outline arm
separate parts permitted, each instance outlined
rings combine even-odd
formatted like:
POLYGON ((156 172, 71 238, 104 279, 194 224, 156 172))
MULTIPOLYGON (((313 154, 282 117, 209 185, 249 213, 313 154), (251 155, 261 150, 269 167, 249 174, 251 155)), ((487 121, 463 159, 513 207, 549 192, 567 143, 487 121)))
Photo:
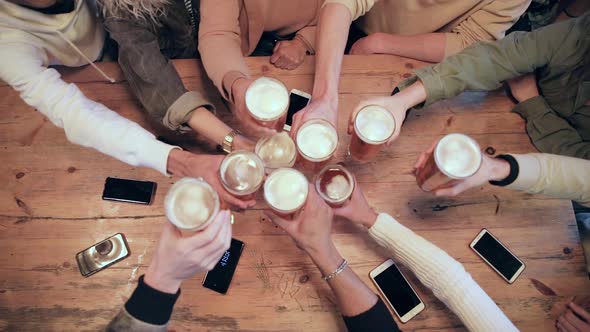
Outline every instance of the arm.
POLYGON ((463 266, 442 250, 397 222, 393 217, 382 213, 370 228, 369 233, 376 242, 390 251, 394 258, 412 270, 423 284, 432 290, 434 295, 449 307, 461 320, 470 331, 519 331, 478 284, 472 278, 470 274, 466 272, 463 266))
POLYGON ((103 105, 88 99, 82 93, 74 84, 65 83, 60 77, 59 73, 54 69, 44 67, 42 58, 47 56, 43 49, 27 44, 12 43, 0 45, 0 78, 9 84, 20 93, 22 99, 28 104, 49 118, 52 123, 59 127, 63 128, 68 139, 72 142, 83 146, 92 148, 134 166, 140 166, 152 168, 167 175, 167 162, 169 153, 174 147, 163 143, 155 139, 154 135, 150 133, 137 124, 108 109, 103 105))
POLYGON ((455 27, 449 33, 445 33, 446 37, 444 56, 445 57, 455 54, 477 42, 500 40, 505 36, 505 32, 512 27, 526 10, 531 2, 530 0, 496 0, 488 2, 488 4, 472 14, 455 27))
POLYGON ((192 129, 214 143, 221 144, 224 138, 232 129, 214 115, 214 106, 199 93, 195 91, 187 91, 172 63, 161 54, 158 38, 147 25, 142 24, 133 19, 122 20, 124 19, 106 18, 105 23, 106 28, 119 45, 119 63, 132 91, 150 115, 170 129, 184 131, 192 129))
POLYGON ((242 55, 239 20, 240 5, 240 1, 236 0, 221 1, 213 0, 203 0, 200 4, 201 19, 199 27, 199 50, 204 67, 208 75, 225 99, 234 102, 232 94, 232 87, 235 81, 240 78, 249 78, 249 71, 242 55))
POLYGON ((574 19, 551 25, 529 33, 514 33, 499 41, 491 43, 480 43, 464 50, 460 53, 449 57, 439 64, 415 70, 416 76, 403 81, 399 85, 401 90, 420 80, 423 85, 427 96, 425 105, 429 105, 439 100, 453 97, 466 90, 493 90, 499 87, 503 81, 524 74, 529 73, 548 64, 553 56, 560 48, 573 49, 583 35, 584 31, 580 20, 574 19))

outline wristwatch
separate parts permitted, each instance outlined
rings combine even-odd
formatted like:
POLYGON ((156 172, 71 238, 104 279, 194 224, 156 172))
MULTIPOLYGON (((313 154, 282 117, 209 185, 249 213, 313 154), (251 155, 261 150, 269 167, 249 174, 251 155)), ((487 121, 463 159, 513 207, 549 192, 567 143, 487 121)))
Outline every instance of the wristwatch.
POLYGON ((225 136, 221 146, 224 152, 228 153, 228 154, 232 152, 233 148, 233 144, 235 139, 235 137, 238 133, 234 130, 233 130, 230 132, 225 136))

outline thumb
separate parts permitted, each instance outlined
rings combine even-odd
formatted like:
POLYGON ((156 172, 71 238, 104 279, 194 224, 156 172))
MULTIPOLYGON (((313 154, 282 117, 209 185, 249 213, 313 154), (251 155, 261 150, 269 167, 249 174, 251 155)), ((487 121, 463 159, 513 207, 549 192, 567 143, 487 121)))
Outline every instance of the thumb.
POLYGON ((284 218, 279 216, 271 210, 264 210, 264 214, 274 223, 290 234, 291 233, 290 231, 293 223, 288 220, 284 219, 284 218))
POLYGON ((277 43, 273 50, 273 53, 270 59, 270 63, 276 64, 274 63, 279 60, 281 56, 282 55, 278 52, 278 48, 279 44, 277 43))

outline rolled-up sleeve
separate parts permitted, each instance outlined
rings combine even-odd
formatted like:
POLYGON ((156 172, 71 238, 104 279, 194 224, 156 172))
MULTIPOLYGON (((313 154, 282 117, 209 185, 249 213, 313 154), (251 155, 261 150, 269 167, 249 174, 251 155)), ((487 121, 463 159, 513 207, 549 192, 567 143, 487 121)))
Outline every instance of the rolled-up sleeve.
POLYGON ((326 0, 323 5, 324 6, 331 4, 339 4, 343 5, 348 8, 351 14, 352 20, 353 21, 366 14, 370 10, 377 0, 326 0))
POLYGON ((148 26, 129 20, 107 18, 104 23, 106 28, 119 45, 119 63, 132 91, 150 115, 172 130, 186 131, 191 129, 186 124, 192 112, 199 107, 204 107, 214 112, 214 106, 199 93, 194 91, 187 91, 172 63, 161 53, 157 36, 152 32, 148 26))
POLYGON ((492 41, 501 39, 505 36, 505 32, 516 23, 519 18, 527 9, 531 1, 529 0, 494 0, 474 13, 446 34, 445 56, 449 56, 459 52, 474 43, 481 41, 492 41))

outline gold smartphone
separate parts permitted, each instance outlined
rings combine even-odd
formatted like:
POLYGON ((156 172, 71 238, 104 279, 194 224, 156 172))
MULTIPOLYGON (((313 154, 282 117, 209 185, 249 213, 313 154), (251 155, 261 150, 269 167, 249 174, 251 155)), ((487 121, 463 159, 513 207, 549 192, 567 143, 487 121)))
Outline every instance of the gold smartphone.
POLYGON ((425 307, 424 303, 399 269, 390 258, 369 273, 373 282, 383 297, 385 301, 400 319, 402 323, 405 323, 421 312, 425 307))
POLYGON ((511 284, 515 281, 525 268, 525 264, 487 230, 488 229, 483 228, 470 245, 471 249, 477 254, 507 282, 511 284))
POLYGON ((129 256, 130 254, 126 240, 122 233, 118 233, 76 254, 76 260, 81 274, 85 277, 92 275, 129 256))

